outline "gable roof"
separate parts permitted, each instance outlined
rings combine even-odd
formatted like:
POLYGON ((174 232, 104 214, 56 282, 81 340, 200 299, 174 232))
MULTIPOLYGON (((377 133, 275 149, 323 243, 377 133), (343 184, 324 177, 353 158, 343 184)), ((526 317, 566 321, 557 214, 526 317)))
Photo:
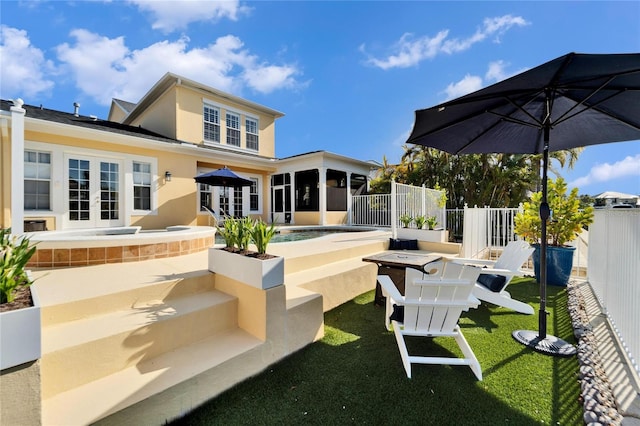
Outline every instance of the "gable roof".
POLYGON ((203 91, 238 104, 245 105, 253 109, 272 116, 276 119, 284 116, 284 113, 247 100, 203 84, 169 72, 167 72, 140 100, 137 104, 127 103, 130 105, 135 105, 125 118, 122 123, 131 123, 164 93, 172 87, 178 85, 185 86, 197 90, 203 91))

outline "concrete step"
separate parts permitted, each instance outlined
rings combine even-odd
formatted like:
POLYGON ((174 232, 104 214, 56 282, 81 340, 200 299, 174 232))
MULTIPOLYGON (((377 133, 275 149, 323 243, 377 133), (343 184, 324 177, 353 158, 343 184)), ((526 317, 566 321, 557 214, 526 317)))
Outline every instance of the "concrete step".
POLYGON ((285 275, 285 285, 287 289, 287 307, 298 301, 305 301, 305 291, 322 295, 323 311, 326 312, 344 303, 365 292, 375 288, 377 272, 377 265, 362 261, 362 255, 358 254, 357 256, 325 264, 321 266, 311 268, 298 272, 285 275), (290 303, 290 294, 293 299, 290 303))
POLYGON ((176 298, 135 302, 130 309, 115 311, 78 320, 48 326, 43 329, 41 369, 42 373, 42 398, 48 398, 156 357, 164 353, 227 330, 237 328, 237 299, 225 293, 213 291, 188 295, 176 298))
POLYGON ((356 259, 360 260, 364 257, 371 254, 380 252, 385 250, 384 243, 377 241, 366 243, 355 245, 337 244, 330 246, 329 251, 325 252, 320 256, 313 252, 309 252, 304 250, 300 250, 295 257, 286 258, 285 263, 285 274, 291 274, 306 271, 325 266, 332 263, 343 261, 347 259, 356 259))
MULTIPOLYGON (((226 380, 212 380, 211 377, 225 377, 225 371, 230 369, 225 363, 243 356, 263 344, 260 340, 237 328, 232 330, 228 330, 152 358, 143 358, 135 365, 43 400, 43 425, 64 425, 69 426, 90 424, 151 397, 156 396, 193 378, 201 387, 200 391, 211 397, 225 390, 233 384, 226 380), (206 374, 208 376, 206 384, 197 379, 206 374)), ((199 402, 194 395, 182 394, 183 398, 177 398, 182 405, 178 412, 185 412, 194 408, 199 402)), ((175 397, 170 402, 176 403, 175 397)), ((117 424, 124 424, 119 419, 117 424)))

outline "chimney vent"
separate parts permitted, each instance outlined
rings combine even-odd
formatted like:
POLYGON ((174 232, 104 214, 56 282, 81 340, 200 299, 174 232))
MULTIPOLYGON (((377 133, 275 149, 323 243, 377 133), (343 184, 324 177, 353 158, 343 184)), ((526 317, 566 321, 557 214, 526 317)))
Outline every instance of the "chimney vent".
POLYGON ((79 110, 80 104, 78 102, 74 102, 73 107, 74 105, 74 114, 77 118, 79 115, 79 110))

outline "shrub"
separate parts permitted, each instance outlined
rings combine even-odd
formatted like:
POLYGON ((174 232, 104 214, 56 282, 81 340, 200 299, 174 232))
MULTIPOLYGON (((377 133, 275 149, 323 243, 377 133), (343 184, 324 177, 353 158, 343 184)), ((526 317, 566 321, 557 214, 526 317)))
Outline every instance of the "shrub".
MULTIPOLYGON (((552 214, 547 224, 547 230, 548 244, 554 246, 562 246, 576 238, 582 229, 593 222, 593 207, 589 206, 581 209, 578 194, 578 188, 573 188, 567 196, 567 185, 563 178, 559 178, 555 181, 549 181, 547 195, 548 203, 552 214)), ((518 213, 515 218, 515 232, 531 244, 541 244, 541 222, 539 211, 542 198, 542 192, 533 193, 529 202, 525 202, 523 211, 518 213)))
POLYGON ((8 303, 13 301, 17 290, 22 286, 28 286, 32 284, 26 272, 25 267, 29 260, 36 251, 36 246, 30 244, 29 238, 12 236, 10 229, 0 229, 0 303, 8 303))
POLYGON ((433 230, 438 223, 437 220, 436 216, 431 216, 426 219, 426 224, 427 222, 428 229, 433 230))
POLYGON ((423 229, 427 219, 425 216, 417 216, 414 220, 414 222, 416 225, 418 229, 423 229))
POLYGON ((260 219, 255 222, 251 231, 251 237, 252 241, 256 246, 259 254, 265 254, 266 252, 267 246, 272 237, 276 234, 276 229, 274 223, 269 226, 260 219))

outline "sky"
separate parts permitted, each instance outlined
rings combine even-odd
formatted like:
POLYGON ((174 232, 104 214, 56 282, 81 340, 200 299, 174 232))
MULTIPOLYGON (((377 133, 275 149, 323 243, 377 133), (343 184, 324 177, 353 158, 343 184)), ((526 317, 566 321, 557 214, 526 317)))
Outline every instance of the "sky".
MULTIPOLYGON (((73 102, 81 103, 80 113, 106 119, 112 97, 136 103, 168 71, 285 113, 276 123, 276 156, 282 158, 319 149, 362 160, 398 162, 413 125, 415 110, 427 108, 494 83, 570 52, 589 53, 640 53, 640 1, 498 1, 494 2, 378 1, 151 1, 133 0, 87 1, 1 0, 0 5, 0 99, 22 98, 25 103, 73 113, 73 102)), ((640 140, 586 147, 573 170, 561 169, 560 174, 582 194, 596 195, 607 190, 640 195, 640 140)))

